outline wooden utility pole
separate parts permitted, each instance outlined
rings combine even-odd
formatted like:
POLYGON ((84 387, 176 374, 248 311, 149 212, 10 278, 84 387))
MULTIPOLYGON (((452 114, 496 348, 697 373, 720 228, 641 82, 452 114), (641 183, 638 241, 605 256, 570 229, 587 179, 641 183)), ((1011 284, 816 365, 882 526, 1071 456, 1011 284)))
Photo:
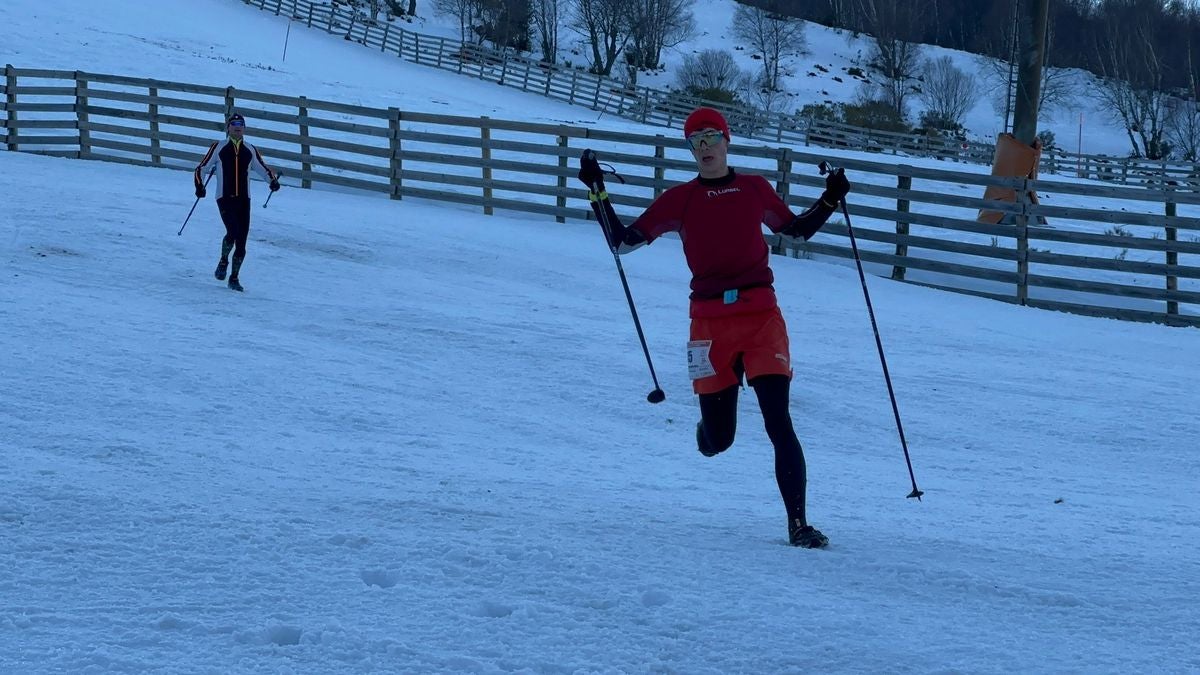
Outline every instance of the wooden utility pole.
POLYGON ((1037 120, 1048 17, 1049 0, 1023 0, 1021 16, 1018 24, 1019 60, 1013 131, 1014 138, 1031 147, 1037 136, 1037 120))

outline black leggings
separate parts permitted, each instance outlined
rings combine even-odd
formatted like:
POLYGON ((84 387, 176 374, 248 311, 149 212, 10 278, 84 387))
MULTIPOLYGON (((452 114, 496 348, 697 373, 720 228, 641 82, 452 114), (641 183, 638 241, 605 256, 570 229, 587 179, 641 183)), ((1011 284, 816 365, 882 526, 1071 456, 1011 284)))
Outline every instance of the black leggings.
POLYGON ((242 197, 227 197, 216 200, 223 223, 226 229, 226 234, 222 242, 222 258, 233 248, 233 259, 240 262, 245 256, 250 220, 250 199, 242 197))
MULTIPOLYGON (((794 431, 789 409, 790 380, 787 376, 771 374, 755 377, 748 382, 756 393, 767 433, 774 447, 776 479, 790 522, 798 519, 802 524, 807 524, 805 509, 806 493, 806 465, 801 445, 794 431)), ((739 385, 734 385, 716 393, 699 395, 704 433, 712 450, 719 452, 731 447, 735 437, 739 385)))

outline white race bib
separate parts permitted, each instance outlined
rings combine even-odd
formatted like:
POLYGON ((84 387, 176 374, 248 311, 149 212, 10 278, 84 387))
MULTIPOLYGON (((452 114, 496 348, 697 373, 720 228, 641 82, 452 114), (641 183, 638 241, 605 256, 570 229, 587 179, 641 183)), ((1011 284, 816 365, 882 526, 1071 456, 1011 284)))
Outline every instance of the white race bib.
POLYGON ((712 340, 692 340, 687 343, 687 361, 689 378, 693 380, 704 378, 717 374, 711 363, 709 354, 712 344, 712 340))

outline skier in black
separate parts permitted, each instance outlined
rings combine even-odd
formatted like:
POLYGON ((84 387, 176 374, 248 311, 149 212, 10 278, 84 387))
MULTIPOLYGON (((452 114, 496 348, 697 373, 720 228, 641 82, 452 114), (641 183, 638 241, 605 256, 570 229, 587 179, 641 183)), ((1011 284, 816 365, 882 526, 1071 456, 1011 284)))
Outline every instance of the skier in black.
POLYGON ((269 189, 273 192, 280 188, 277 175, 267 166, 258 150, 251 144, 243 140, 245 121, 241 114, 232 114, 227 121, 227 138, 212 144, 193 174, 196 198, 204 198, 206 194, 204 174, 207 170, 217 175, 217 205, 226 230, 222 243, 220 259, 215 271, 215 279, 225 280, 231 250, 233 251, 232 270, 228 280, 228 288, 243 292, 239 279, 239 272, 245 257, 250 218, 249 170, 252 169, 269 182, 269 189))

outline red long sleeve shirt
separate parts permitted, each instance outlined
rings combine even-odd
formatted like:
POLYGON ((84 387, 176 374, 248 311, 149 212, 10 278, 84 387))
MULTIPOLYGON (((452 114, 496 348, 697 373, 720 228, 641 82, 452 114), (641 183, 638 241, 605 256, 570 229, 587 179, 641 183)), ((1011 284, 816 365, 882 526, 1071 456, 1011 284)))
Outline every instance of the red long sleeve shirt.
POLYGON ((793 222, 795 216, 764 177, 753 175, 740 175, 731 171, 726 177, 719 179, 698 178, 666 190, 632 225, 650 242, 669 231, 679 233, 687 263, 692 273, 691 298, 697 300, 720 298, 727 291, 772 286, 773 274, 768 264, 769 249, 764 239, 762 225, 776 233, 793 222))

